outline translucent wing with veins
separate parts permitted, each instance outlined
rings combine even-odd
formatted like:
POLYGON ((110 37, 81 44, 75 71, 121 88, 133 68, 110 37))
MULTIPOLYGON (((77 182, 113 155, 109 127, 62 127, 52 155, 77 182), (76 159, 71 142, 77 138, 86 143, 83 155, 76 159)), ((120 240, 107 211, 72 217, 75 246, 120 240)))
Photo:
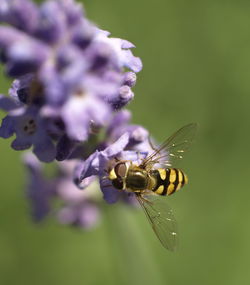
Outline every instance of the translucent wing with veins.
POLYGON ((152 194, 151 192, 147 194, 137 194, 137 198, 145 213, 156 235, 164 247, 169 250, 174 251, 177 247, 178 243, 178 239, 177 224, 171 209, 166 203, 165 197, 152 194))
POLYGON ((144 160, 141 165, 142 167, 146 167, 148 164, 151 165, 158 163, 163 164, 167 166, 172 166, 172 165, 176 160, 181 159, 183 158, 183 154, 188 150, 190 146, 193 142, 197 129, 197 125, 196 123, 192 123, 183 127, 176 132, 165 141, 150 155, 145 159, 144 160))

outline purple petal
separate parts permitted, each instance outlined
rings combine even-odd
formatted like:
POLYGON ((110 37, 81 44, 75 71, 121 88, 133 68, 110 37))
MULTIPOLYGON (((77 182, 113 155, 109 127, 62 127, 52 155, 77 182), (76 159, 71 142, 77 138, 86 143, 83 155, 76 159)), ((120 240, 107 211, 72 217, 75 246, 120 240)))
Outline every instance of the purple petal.
POLYGON ((0 108, 3 109, 3 110, 8 112, 17 108, 18 106, 16 102, 10 98, 6 97, 7 96, 0 95, 0 108))
POLYGON ((124 85, 128 85, 129 87, 133 87, 135 85, 137 77, 135 73, 133 72, 126 72, 124 75, 124 85))
POLYGON ((137 73, 137 72, 141 71, 142 67, 142 62, 140 58, 139 57, 135 57, 130 50, 123 50, 123 60, 125 67, 126 67, 137 73))
POLYGON ((57 67, 60 71, 60 76, 63 83, 64 84, 69 88, 74 89, 76 85, 78 85, 81 80, 83 75, 86 71, 88 66, 86 60, 82 57, 81 50, 71 45, 70 45, 62 47, 58 52, 57 61, 57 67))
POLYGON ((0 9, 0 21, 4 21, 14 26, 19 29, 29 32, 31 32, 37 27, 38 21, 38 14, 36 6, 31 1, 23 0, 1 0, 0 9))
POLYGON ((56 158, 58 161, 62 161, 68 158, 71 154, 75 148, 76 147, 76 143, 68 138, 65 134, 59 141, 57 144, 56 149, 56 158))
POLYGON ((127 160, 132 161, 138 164, 139 165, 142 161, 142 160, 146 158, 148 154, 148 152, 140 152, 140 153, 137 151, 128 150, 121 152, 120 157, 123 160, 127 160))
POLYGON ((90 44, 94 36, 94 34, 95 30, 93 25, 85 19, 83 20, 82 20, 80 24, 77 25, 72 31, 72 39, 73 43, 83 50, 85 50, 90 44))
POLYGON ((24 41, 19 41, 11 45, 7 52, 7 57, 9 61, 7 67, 7 72, 10 76, 17 77, 32 72, 36 71, 40 65, 44 62, 48 55, 48 48, 44 45, 35 41, 27 40, 22 40, 24 41))
POLYGON ((129 86, 125 85, 123 86, 119 89, 119 95, 122 101, 125 102, 129 102, 134 96, 134 95, 129 86))
POLYGON ((51 63, 49 63, 41 67, 40 71, 38 76, 42 83, 44 87, 44 90, 48 104, 54 107, 60 107, 67 99, 69 95, 68 91, 65 87, 57 71, 55 66, 51 63))
POLYGON ((100 152, 99 155, 99 176, 104 176, 105 174, 105 170, 107 166, 108 161, 121 153, 127 145, 129 141, 129 135, 130 134, 126 133, 120 137, 117 141, 106 148, 105 150, 100 152))
POLYGON ((109 106, 105 103, 100 100, 91 100, 89 104, 93 108, 89 108, 88 110, 88 114, 91 122, 99 126, 105 126, 109 123, 111 115, 111 110, 109 106))
POLYGON ((46 162, 50 162, 54 160, 56 155, 56 150, 54 145, 50 139, 43 138, 45 139, 40 142, 35 144, 34 145, 33 152, 34 152, 40 161, 46 162))
POLYGON ((124 132, 128 132, 129 134, 129 142, 128 147, 132 148, 133 147, 145 141, 148 141, 148 137, 149 135, 148 131, 144 128, 140 126, 136 125, 127 125, 123 126, 120 126, 122 127, 113 130, 112 136, 116 138, 121 136, 124 132))
POLYGON ((81 184, 85 178, 95 175, 98 175, 99 171, 99 158, 98 160, 99 152, 97 151, 91 155, 83 162, 82 162, 76 167, 74 175, 74 181, 77 186, 81 188, 81 184))
POLYGON ((0 29, 0 45, 1 49, 5 50, 6 49, 13 43, 23 39, 26 36, 17 30, 11 27, 5 26, 1 26, 0 29))
POLYGON ((111 100, 115 97, 117 97, 117 94, 122 83, 122 77, 120 76, 115 76, 112 78, 109 77, 110 73, 107 74, 107 78, 100 78, 96 76, 90 75, 86 76, 84 81, 83 82, 83 89, 87 91, 85 92, 93 96, 94 95, 99 97, 103 100, 107 101, 111 100))
POLYGON ((129 103, 134 97, 134 93, 132 91, 129 86, 125 85, 121 87, 120 86, 118 96, 112 100, 110 100, 110 102, 112 105, 114 109, 119 109, 123 107, 129 103))
POLYGON ((126 40, 121 39, 121 47, 125 49, 135 48, 135 45, 132 43, 126 40))
POLYGON ((126 110, 122 110, 118 112, 117 112, 112 119, 107 131, 108 134, 111 135, 112 135, 112 133, 118 129, 119 131, 123 126, 124 128, 124 125, 128 124, 131 118, 131 114, 130 111, 126 110))
POLYGON ((40 9, 40 16, 39 27, 36 34, 41 39, 50 43, 55 43, 59 41, 63 37, 66 30, 66 19, 64 13, 61 8, 60 5, 59 1, 45 1, 47 2, 43 3, 40 9))
POLYGON ((71 105, 69 109, 64 108, 62 117, 65 123, 67 131, 68 136, 72 139, 81 142, 86 141, 88 137, 90 119, 89 118, 84 111, 84 108, 80 114, 77 109, 75 114, 71 112, 74 110, 74 107, 71 105))
POLYGON ((15 130, 14 129, 15 122, 11 116, 7 116, 2 120, 2 124, 0 128, 0 137, 4 138, 8 138, 12 136, 13 135, 15 130))
POLYGON ((11 147, 15 150, 20 151, 25 150, 30 148, 32 144, 30 140, 25 137, 20 137, 20 136, 14 140, 11 144, 11 147))
POLYGON ((134 126, 134 130, 131 132, 130 141, 133 144, 137 144, 142 142, 148 139, 149 135, 148 131, 144 128, 140 126, 134 126))
POLYGON ((76 96, 71 98, 64 106, 62 110, 62 117, 66 126, 68 136, 73 139, 77 141, 85 141, 88 137, 90 129, 90 123, 92 122, 96 124, 101 126, 107 124, 110 116, 110 110, 108 105, 104 103, 100 100, 96 98, 86 95, 86 97, 78 97, 76 96))
POLYGON ((114 143, 106 148, 105 150, 101 152, 102 156, 109 158, 111 158, 117 155, 124 150, 124 149, 127 145, 129 141, 129 134, 127 133, 125 133, 114 143))
POLYGON ((110 204, 114 203, 118 201, 120 196, 120 192, 113 187, 114 186, 106 186, 108 185, 107 182, 109 183, 109 182, 104 180, 100 180, 100 184, 101 190, 103 193, 103 197, 106 202, 110 204))
POLYGON ((116 114, 113 119, 113 124, 114 124, 113 128, 116 124, 116 126, 121 126, 125 124, 128 124, 131 119, 131 112, 127 110, 121 110, 120 112, 116 113, 116 114))
POLYGON ((83 8, 81 3, 76 3, 73 1, 65 0, 61 0, 59 3, 59 4, 63 10, 64 14, 65 13, 67 20, 67 24, 71 27, 77 24, 80 24, 84 15, 83 14, 83 8))

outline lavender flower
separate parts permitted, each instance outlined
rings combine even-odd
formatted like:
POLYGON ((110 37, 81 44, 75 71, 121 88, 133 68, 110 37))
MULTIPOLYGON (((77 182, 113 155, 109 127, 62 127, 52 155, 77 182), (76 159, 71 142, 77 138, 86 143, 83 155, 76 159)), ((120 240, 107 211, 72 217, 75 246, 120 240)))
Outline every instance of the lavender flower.
MULTIPOLYGON (((128 41, 109 37, 109 33, 98 28, 88 21, 83 12, 81 5, 77 4, 72 0, 53 0, 44 2, 41 6, 37 6, 28 0, 18 0, 12 1, 0 0, 0 20, 8 25, 0 26, 0 44, 1 58, 8 76, 16 78, 9 93, 25 110, 36 109, 36 116, 47 123, 44 127, 44 137, 48 137, 46 146, 44 143, 43 151, 52 153, 52 144, 48 142, 52 140, 55 145, 66 137, 71 140, 70 144, 87 141, 91 133, 91 125, 100 128, 108 125, 113 111, 121 108, 131 101, 134 95, 131 89, 135 82, 135 72, 141 71, 142 65, 140 59, 134 56, 130 50, 134 45, 128 41), (60 125, 60 129, 55 127, 60 125)), ((7 126, 10 120, 13 116, 12 111, 2 107, 7 112, 11 111, 2 125, 2 133, 11 133, 7 126)), ((34 153, 43 161, 49 161, 56 157, 63 156, 51 154, 49 158, 41 158, 34 146, 34 153)), ((12 133, 18 133, 17 120, 12 119, 11 123, 12 133)), ((27 149, 34 141, 26 140, 24 145, 15 147, 15 149, 27 149)))
POLYGON ((100 218, 99 201, 97 193, 102 193, 105 200, 109 203, 113 203, 120 199, 133 205, 134 194, 117 191, 105 177, 117 158, 128 160, 138 163, 152 151, 147 130, 141 126, 130 124, 131 115, 129 111, 122 109, 135 97, 132 88, 136 82, 136 73, 142 69, 141 60, 133 55, 131 49, 136 47, 128 41, 110 37, 110 33, 100 29, 87 19, 81 5, 72 0, 47 0, 39 6, 29 0, 0 0, 0 34, 0 60, 7 76, 13 79, 8 96, 0 96, 0 108, 7 113, 0 127, 0 137, 7 138, 15 136, 10 146, 16 150, 24 150, 32 148, 35 155, 28 153, 25 157, 24 162, 28 171, 28 185, 27 196, 30 202, 32 215, 35 221, 42 221, 50 214, 55 215, 60 223, 87 228, 94 226, 100 218), (51 162, 55 160, 54 165, 56 172, 53 177, 46 177, 43 162, 51 162), (54 207, 54 200, 59 201, 59 207, 54 207), (98 191, 99 184, 102 192, 98 191))
MULTIPOLYGON (((45 219, 46 216, 54 213, 61 224, 70 224, 85 228, 93 227, 99 221, 99 211, 97 206, 98 196, 92 187, 91 189, 84 191, 80 191, 72 182, 72 173, 75 163, 74 161, 62 163, 55 165, 57 172, 53 177, 46 177, 44 173, 43 165, 37 160, 35 156, 29 153, 23 158, 28 171, 29 177, 29 181, 27 195, 30 201, 32 216, 35 222, 39 222, 45 219), (57 210, 53 209, 53 200, 59 200, 62 204, 57 210)), ((85 182, 85 187, 89 186, 93 181, 93 179, 87 179, 85 182)))

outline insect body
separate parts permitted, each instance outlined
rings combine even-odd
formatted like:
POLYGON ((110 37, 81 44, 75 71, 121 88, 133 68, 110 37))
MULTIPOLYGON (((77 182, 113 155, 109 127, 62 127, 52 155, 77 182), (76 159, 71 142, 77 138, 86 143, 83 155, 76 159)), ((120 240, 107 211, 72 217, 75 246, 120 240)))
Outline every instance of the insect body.
POLYGON ((152 169, 147 171, 139 166, 137 166, 130 162, 122 161, 117 163, 110 173, 108 178, 111 180, 114 187, 121 190, 126 190, 130 192, 140 193, 144 193, 145 190, 154 192, 159 195, 170 195, 179 190, 186 184, 188 180, 186 175, 182 170, 174 168, 164 168, 152 169))
POLYGON ((110 179, 113 186, 117 189, 135 193, 136 197, 143 209, 151 224, 154 231, 161 242, 166 249, 174 250, 177 245, 177 231, 176 222, 171 210, 165 202, 165 195, 170 195, 182 188, 188 181, 185 173, 181 170, 176 168, 172 168, 172 164, 174 161, 183 157, 183 153, 188 149, 193 140, 197 128, 197 124, 189 124, 179 130, 170 137, 151 154, 143 160, 140 165, 137 165, 131 161, 117 161, 114 167, 110 170, 108 178, 110 179), (156 167, 161 164, 164 167, 156 167))

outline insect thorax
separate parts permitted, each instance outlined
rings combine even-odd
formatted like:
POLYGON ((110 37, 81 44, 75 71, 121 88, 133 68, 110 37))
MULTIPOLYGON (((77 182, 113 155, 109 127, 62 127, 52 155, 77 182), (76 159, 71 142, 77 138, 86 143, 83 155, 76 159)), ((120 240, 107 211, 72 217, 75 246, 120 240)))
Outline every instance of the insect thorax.
POLYGON ((147 189, 149 182, 149 177, 147 171, 136 167, 137 168, 131 167, 128 172, 126 179, 126 188, 131 191, 135 192, 139 192, 147 189))

